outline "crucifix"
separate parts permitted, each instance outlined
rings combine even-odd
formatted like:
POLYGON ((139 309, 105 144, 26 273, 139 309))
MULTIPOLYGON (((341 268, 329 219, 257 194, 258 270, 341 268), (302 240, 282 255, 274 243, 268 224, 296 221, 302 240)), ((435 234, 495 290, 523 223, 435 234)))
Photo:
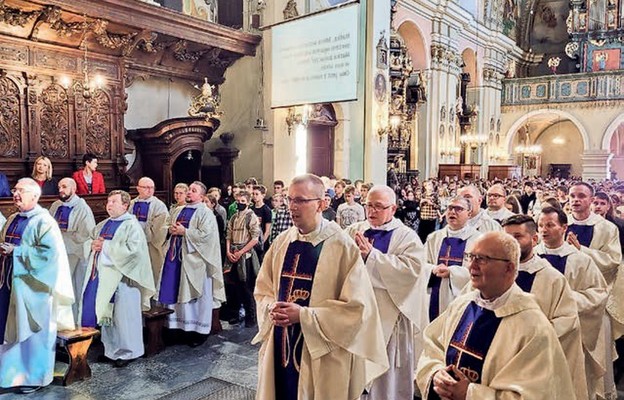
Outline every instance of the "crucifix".
POLYGON ((468 339, 474 323, 470 323, 469 325, 463 333, 460 341, 455 341, 451 340, 449 346, 457 351, 453 364, 467 376, 471 382, 476 382, 479 378, 479 373, 467 367, 460 367, 461 357, 465 354, 470 356, 482 362, 484 359, 484 355, 474 350, 468 348, 467 343, 468 339))
POLYGON ((461 265, 463 261, 463 258, 452 257, 451 254, 451 248, 450 244, 447 248, 446 254, 442 256, 439 257, 439 262, 443 263, 448 267, 451 262, 457 262, 461 265))

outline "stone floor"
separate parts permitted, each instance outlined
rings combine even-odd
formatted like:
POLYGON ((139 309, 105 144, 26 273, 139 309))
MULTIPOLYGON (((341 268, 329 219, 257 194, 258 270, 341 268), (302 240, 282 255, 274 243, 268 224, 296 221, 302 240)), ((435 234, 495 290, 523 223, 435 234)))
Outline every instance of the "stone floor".
POLYGON ((141 358, 131 363, 126 368, 113 368, 111 364, 96 361, 98 356, 103 353, 102 344, 95 345, 89 355, 90 364, 93 375, 91 379, 65 387, 53 384, 33 394, 21 395, 11 393, 0 395, 0 399, 70 400, 101 400, 108 399, 125 400, 157 399, 170 400, 243 400, 254 400, 257 377, 257 348, 249 343, 258 330, 238 326, 230 327, 225 322, 222 334, 210 336, 204 345, 194 348, 184 345, 170 345, 161 354, 148 358, 141 358))

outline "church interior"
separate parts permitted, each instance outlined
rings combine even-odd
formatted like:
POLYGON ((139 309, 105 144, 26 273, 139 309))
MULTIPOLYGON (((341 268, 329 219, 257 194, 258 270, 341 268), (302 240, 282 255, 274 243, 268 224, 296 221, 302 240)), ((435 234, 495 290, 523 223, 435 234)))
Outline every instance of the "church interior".
MULTIPOLYGON (((12 187, 19 178, 30 176, 37 157, 49 157, 57 180, 81 169, 84 154, 95 154, 107 189, 124 189, 135 195, 139 177, 151 177, 157 196, 170 205, 175 184, 197 181, 223 189, 253 177, 269 188, 276 179, 286 182, 303 173, 385 184, 391 170, 399 182, 450 177, 487 180, 532 177, 580 178, 586 180, 624 179, 624 0, 0 0, 0 169, 12 187)), ((155 358, 132 364, 129 375, 94 364, 92 379, 70 387, 50 387, 32 398, 96 399, 111 396, 128 399, 159 398, 246 399, 254 396, 257 348, 249 345, 253 331, 243 327, 212 337, 200 353, 174 347, 155 358), (180 374, 166 383, 170 368, 180 374), (215 364, 200 373, 202 362, 215 364)), ((84 196, 99 222, 106 217, 106 194, 84 196)), ((0 210, 6 217, 16 211, 11 197, 0 198, 0 210)), ((44 195, 39 203, 47 208, 57 197, 44 195)))

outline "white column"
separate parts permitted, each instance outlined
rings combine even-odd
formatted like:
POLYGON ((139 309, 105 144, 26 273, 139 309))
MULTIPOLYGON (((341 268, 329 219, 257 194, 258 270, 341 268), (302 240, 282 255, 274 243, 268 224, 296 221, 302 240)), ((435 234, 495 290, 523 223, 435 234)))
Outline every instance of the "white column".
POLYGON ((610 161, 613 156, 609 151, 600 149, 601 150, 588 150, 583 153, 581 157, 582 161, 582 169, 583 167, 582 178, 585 180, 592 179, 601 180, 609 177, 610 161))

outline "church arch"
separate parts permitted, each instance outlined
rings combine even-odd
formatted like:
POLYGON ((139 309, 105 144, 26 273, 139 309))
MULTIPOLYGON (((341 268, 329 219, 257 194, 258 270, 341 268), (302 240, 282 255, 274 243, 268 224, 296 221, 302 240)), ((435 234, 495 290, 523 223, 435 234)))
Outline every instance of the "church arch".
POLYGON ((509 155, 513 154, 513 144, 520 129, 526 122, 539 117, 548 116, 553 116, 557 117, 561 120, 570 120, 578 130, 583 142, 583 147, 585 150, 590 149, 589 135, 585 127, 577 117, 565 111, 554 109, 538 109, 530 112, 522 116, 512 124, 505 136, 505 143, 504 148, 508 149, 509 155))
POLYGON ((469 88, 479 86, 480 82, 478 71, 477 58, 474 50, 470 48, 464 48, 461 53, 463 62, 462 73, 468 73, 471 79, 468 85, 469 88))
POLYGON ((610 150, 611 146, 611 142, 614 135, 618 130, 623 123, 624 125, 624 114, 619 114, 610 124, 605 131, 603 137, 601 149, 606 150, 610 150))
POLYGON ((430 54, 429 47, 421 30, 413 21, 408 20, 403 22, 399 25, 398 32, 403 39, 408 50, 408 53, 412 61, 412 64, 415 71, 421 70, 425 70, 429 67, 430 59, 429 61, 430 54))

